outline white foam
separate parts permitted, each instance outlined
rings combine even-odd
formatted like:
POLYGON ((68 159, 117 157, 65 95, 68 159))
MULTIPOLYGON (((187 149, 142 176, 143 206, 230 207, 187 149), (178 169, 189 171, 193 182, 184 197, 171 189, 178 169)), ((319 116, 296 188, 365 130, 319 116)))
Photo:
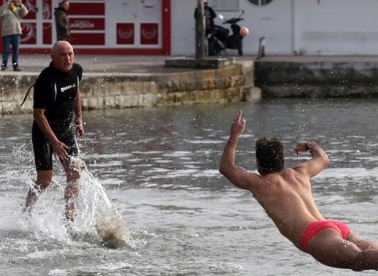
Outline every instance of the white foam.
POLYGON ((82 171, 81 186, 81 196, 78 201, 78 217, 76 220, 82 225, 78 228, 94 227, 103 240, 106 246, 114 248, 124 247, 131 244, 129 234, 125 223, 119 214, 115 206, 110 201, 103 187, 98 180, 91 175, 86 168, 82 171))
MULTIPOLYGON (((31 218, 21 213, 21 205, 9 207, 9 202, 0 203, 0 210, 5 211, 0 218, 0 229, 5 231, 20 230, 30 232, 38 239, 52 239, 56 241, 69 244, 73 242, 77 242, 102 243, 106 246, 113 248, 119 248, 132 245, 126 225, 115 207, 109 199, 103 187, 99 181, 90 174, 83 161, 84 166, 80 183, 80 195, 76 202, 76 208, 74 222, 64 222, 64 191, 66 184, 64 173, 58 170, 49 188, 40 195, 34 207, 31 218)), ((8 181, 23 181, 24 186, 30 187, 34 185, 29 174, 22 173, 15 176, 8 181)), ((26 189, 25 195, 21 197, 23 205, 26 195, 26 189)))

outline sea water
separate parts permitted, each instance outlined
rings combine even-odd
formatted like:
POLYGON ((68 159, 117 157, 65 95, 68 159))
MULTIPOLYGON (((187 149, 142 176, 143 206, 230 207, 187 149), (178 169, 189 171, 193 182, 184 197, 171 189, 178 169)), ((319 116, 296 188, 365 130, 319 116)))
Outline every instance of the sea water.
MULTIPOLYGON (((376 121, 378 101, 374 99, 364 100, 291 100, 264 100, 258 104, 244 103, 221 105, 200 105, 185 107, 167 107, 84 112, 86 138, 78 140, 83 168, 75 222, 71 223, 64 222, 64 199, 65 177, 59 161, 54 161, 53 184, 39 197, 31 218, 21 212, 27 192, 35 179, 35 173, 30 133, 32 120, 31 115, 3 116, 0 125, 2 143, 0 147, 0 275, 305 275, 356 275, 351 271, 332 268, 319 264, 310 256, 298 250, 280 234, 262 209, 248 192, 233 187, 218 171, 219 159, 229 134, 231 124, 237 111, 241 109, 248 123, 238 145, 237 163, 251 170, 255 170, 254 141, 263 136, 280 138, 284 141, 287 167, 308 159, 308 154, 297 156, 293 152, 297 142, 311 140, 318 142, 329 154, 331 161, 330 166, 312 180, 314 198, 325 217, 345 221, 359 236, 378 242, 377 226, 378 125, 376 121), (113 243, 108 244, 103 240, 106 235, 113 238, 113 243)), ((362 275, 377 274, 369 270, 362 275)))

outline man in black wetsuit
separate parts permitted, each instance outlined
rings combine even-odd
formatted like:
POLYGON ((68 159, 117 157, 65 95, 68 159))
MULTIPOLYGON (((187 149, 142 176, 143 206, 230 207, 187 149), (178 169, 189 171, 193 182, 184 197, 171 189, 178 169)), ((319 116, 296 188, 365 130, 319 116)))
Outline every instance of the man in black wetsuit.
POLYGON ((52 60, 49 66, 42 71, 38 77, 34 86, 34 97, 33 112, 34 120, 32 128, 32 139, 35 158, 35 163, 37 171, 37 179, 34 187, 30 189, 27 196, 25 209, 30 213, 40 193, 48 187, 52 180, 53 173, 52 154, 60 159, 65 171, 67 184, 64 195, 65 201, 65 216, 67 220, 73 220, 73 216, 75 208, 74 200, 78 197, 81 165, 80 160, 75 158, 78 154, 78 150, 73 127, 72 122, 75 121, 76 133, 79 137, 84 137, 84 132, 82 119, 81 98, 81 94, 79 88, 79 83, 82 77, 82 67, 78 64, 74 63, 74 54, 72 45, 65 41, 58 41, 53 47, 51 56, 52 60))

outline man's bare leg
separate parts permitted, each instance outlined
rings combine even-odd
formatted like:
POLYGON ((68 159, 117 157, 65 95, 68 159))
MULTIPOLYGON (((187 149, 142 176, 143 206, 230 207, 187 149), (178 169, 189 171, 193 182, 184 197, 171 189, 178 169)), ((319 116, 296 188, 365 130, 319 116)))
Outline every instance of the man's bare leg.
POLYGON ((351 231, 347 240, 355 244, 359 249, 364 250, 369 249, 373 249, 378 250, 378 245, 370 241, 362 239, 358 237, 351 231))
POLYGON ((65 195, 64 193, 65 203, 65 216, 67 220, 73 221, 74 214, 75 210, 75 201, 79 196, 80 187, 81 167, 81 162, 78 158, 70 161, 64 161, 63 164, 66 173, 66 177, 67 185, 65 189, 65 195))
POLYGON ((74 202, 78 197, 79 195, 80 179, 76 179, 78 180, 72 181, 67 183, 65 190, 64 199, 65 197, 65 216, 67 220, 73 221, 73 218, 75 210, 75 202, 74 202))
MULTIPOLYGON (((349 240, 342 239, 339 233, 333 229, 324 229, 310 241, 308 252, 317 260, 323 264, 333 267, 351 269, 355 271, 370 270, 378 270, 378 249, 367 249, 361 250, 356 244, 349 240)), ((356 238, 352 231, 348 239, 356 238)), ((363 244, 368 246, 368 243, 363 244)))
POLYGON ((44 171, 39 170, 38 172, 37 170, 37 179, 33 187, 30 188, 27 195, 26 200, 24 211, 29 213, 30 215, 31 213, 33 208, 40 194, 50 185, 52 178, 52 174, 53 174, 52 170, 42 170, 44 171))

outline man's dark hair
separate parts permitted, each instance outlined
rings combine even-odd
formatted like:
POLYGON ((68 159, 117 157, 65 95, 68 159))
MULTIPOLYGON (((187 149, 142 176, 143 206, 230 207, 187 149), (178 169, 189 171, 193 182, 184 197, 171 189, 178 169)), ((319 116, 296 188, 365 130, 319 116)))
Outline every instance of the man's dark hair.
POLYGON ((283 169, 284 165, 284 147, 282 142, 276 138, 268 139, 265 137, 256 141, 255 150, 256 148, 256 157, 258 164, 265 173, 279 172, 283 169))

